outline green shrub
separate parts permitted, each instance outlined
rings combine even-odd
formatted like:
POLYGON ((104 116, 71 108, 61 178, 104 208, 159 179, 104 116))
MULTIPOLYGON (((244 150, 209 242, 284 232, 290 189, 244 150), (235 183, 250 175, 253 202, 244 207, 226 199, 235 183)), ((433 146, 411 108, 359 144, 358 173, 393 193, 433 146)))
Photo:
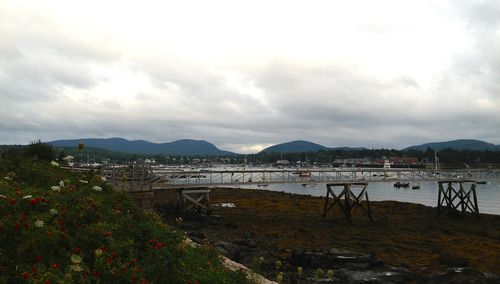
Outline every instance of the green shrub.
POLYGON ((24 150, 24 157, 27 158, 34 158, 47 161, 51 161, 55 159, 55 154, 52 148, 52 145, 41 142, 41 140, 36 140, 38 141, 31 142, 24 150))
POLYGON ((226 271, 214 249, 209 247, 193 248, 184 242, 185 236, 162 222, 161 217, 154 212, 141 210, 126 193, 114 192, 95 175, 90 172, 84 175, 69 173, 40 160, 26 160, 18 162, 21 167, 12 169, 13 163, 0 166, 0 283, 43 283, 47 282, 102 283, 245 283, 245 277, 242 273, 226 271))

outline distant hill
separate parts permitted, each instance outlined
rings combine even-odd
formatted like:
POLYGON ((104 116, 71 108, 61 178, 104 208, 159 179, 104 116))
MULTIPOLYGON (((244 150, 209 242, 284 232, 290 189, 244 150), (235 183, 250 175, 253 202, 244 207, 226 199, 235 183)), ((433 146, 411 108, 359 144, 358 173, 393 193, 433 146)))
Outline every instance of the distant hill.
POLYGON ((273 153, 285 153, 306 152, 310 152, 322 150, 327 150, 328 148, 322 145, 310 142, 309 141, 297 140, 298 141, 293 141, 279 144, 271 146, 262 150, 261 152, 273 153))
POLYGON ((429 148, 436 150, 450 149, 459 150, 472 150, 481 151, 490 150, 494 151, 496 150, 500 150, 500 145, 496 145, 486 142, 480 140, 466 139, 458 139, 460 140, 455 140, 444 142, 438 142, 422 144, 422 145, 411 146, 402 150, 410 150, 425 151, 429 148))
POLYGON ((179 155, 191 156, 196 155, 224 156, 235 155, 232 152, 221 150, 209 142, 202 140, 195 140, 185 139, 167 143, 153 143, 148 141, 140 140, 131 141, 121 138, 110 138, 106 139, 96 138, 90 138, 86 139, 58 140, 47 142, 56 147, 76 147, 81 141, 87 147, 99 148, 114 151, 129 153, 156 154, 179 155))
POLYGON ((353 150, 361 150, 366 148, 337 147, 331 148, 322 145, 307 141, 299 140, 295 140, 297 141, 293 141, 274 145, 264 149, 260 152, 271 153, 291 153, 310 152, 314 152, 322 150, 342 150, 346 151, 353 150))

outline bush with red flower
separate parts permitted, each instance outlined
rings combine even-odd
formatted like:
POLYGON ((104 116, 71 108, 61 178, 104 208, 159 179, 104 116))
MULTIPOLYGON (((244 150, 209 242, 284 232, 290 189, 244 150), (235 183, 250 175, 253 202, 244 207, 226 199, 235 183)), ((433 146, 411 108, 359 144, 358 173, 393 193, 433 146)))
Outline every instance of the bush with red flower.
POLYGON ((4 160, 0 161, 0 241, 0 283, 58 283, 62 282, 89 283, 184 283, 188 282, 213 283, 242 283, 246 281, 243 273, 227 271, 220 263, 219 256, 213 248, 203 247, 195 248, 184 244, 185 236, 162 222, 161 217, 154 212, 140 209, 127 194, 112 191, 109 186, 91 172, 82 174, 72 173, 50 165, 47 161, 27 159, 14 161, 4 160))

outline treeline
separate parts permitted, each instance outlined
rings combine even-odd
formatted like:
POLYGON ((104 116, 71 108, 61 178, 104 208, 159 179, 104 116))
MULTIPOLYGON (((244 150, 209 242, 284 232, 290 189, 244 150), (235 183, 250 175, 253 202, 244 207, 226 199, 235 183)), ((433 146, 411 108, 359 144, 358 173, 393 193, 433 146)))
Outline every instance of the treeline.
MULTIPOLYGON (((285 159, 292 163, 303 162, 308 161, 311 165, 312 163, 321 164, 333 164, 336 160, 351 159, 366 159, 375 162, 382 159, 388 159, 392 157, 407 158, 417 158, 419 163, 435 163, 435 154, 434 150, 429 148, 425 152, 413 150, 406 151, 393 149, 374 149, 352 150, 337 150, 329 151, 321 150, 316 152, 300 153, 261 153, 246 155, 247 162, 252 163, 273 163, 279 160, 285 159)), ((436 152, 439 163, 462 167, 473 166, 477 166, 487 164, 500 164, 500 151, 481 151, 463 150, 446 149, 436 152)))
MULTIPOLYGON (((63 162, 63 158, 69 155, 73 156, 76 163, 104 163, 121 164, 134 162, 139 163, 147 161, 154 161, 159 164, 177 165, 186 164, 213 164, 217 163, 238 164, 272 164, 280 160, 288 160, 292 166, 301 161, 318 165, 327 164, 336 164, 336 161, 347 159, 365 159, 374 162, 378 162, 382 159, 388 159, 393 157, 406 158, 416 158, 420 164, 435 162, 435 152, 430 148, 423 152, 414 150, 376 149, 344 150, 321 150, 316 152, 298 153, 272 153, 262 152, 253 154, 226 156, 227 157, 197 155, 193 156, 153 155, 118 152, 95 148, 87 148, 83 150, 76 147, 55 148, 38 140, 26 146, 0 146, 0 156, 18 156, 31 157, 36 156, 41 159, 63 162)), ((449 165, 455 167, 479 167, 493 165, 500 165, 500 151, 484 151, 462 150, 445 149, 436 152, 441 165, 449 165)))

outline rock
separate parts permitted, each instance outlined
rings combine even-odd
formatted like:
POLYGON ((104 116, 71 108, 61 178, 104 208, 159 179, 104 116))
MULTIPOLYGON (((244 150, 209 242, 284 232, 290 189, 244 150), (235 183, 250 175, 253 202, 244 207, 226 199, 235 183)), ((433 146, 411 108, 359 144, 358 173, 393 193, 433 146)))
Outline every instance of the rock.
POLYGON ((420 282, 425 283, 441 283, 445 284, 447 283, 460 284, 477 283, 481 284, 498 283, 500 279, 498 275, 489 274, 485 274, 478 271, 472 268, 451 268, 443 272, 434 274, 428 277, 424 277, 420 282))
POLYGON ((244 246, 250 248, 255 248, 256 246, 256 241, 253 239, 243 239, 235 241, 235 245, 236 244, 240 246, 244 246))
POLYGON ((448 254, 444 254, 440 256, 439 257, 439 263, 448 267, 458 268, 461 267, 465 267, 469 266, 469 264, 468 260, 462 257, 454 255, 448 254))
POLYGON ((364 254, 348 250, 341 250, 336 248, 332 248, 327 252, 330 254, 337 256, 354 257, 360 256, 364 254))
POLYGON ((238 261, 241 255, 241 248, 238 246, 232 243, 223 241, 219 241, 214 244, 217 249, 228 258, 234 260, 238 261))
POLYGON ((344 269, 340 269, 335 272, 334 277, 338 278, 340 283, 407 283, 415 279, 409 274, 406 274, 392 271, 378 272, 369 270, 361 271, 353 271, 344 269))
POLYGON ((248 231, 245 231, 244 236, 245 239, 254 239, 258 236, 257 235, 254 231, 250 230, 246 230, 248 231))
POLYGON ((188 232, 188 234, 190 238, 195 238, 202 239, 202 240, 207 238, 206 234, 204 232, 200 231, 190 231, 192 232, 188 232))
POLYGON ((226 224, 227 227, 232 229, 236 229, 238 228, 238 224, 233 222, 230 222, 226 224))

